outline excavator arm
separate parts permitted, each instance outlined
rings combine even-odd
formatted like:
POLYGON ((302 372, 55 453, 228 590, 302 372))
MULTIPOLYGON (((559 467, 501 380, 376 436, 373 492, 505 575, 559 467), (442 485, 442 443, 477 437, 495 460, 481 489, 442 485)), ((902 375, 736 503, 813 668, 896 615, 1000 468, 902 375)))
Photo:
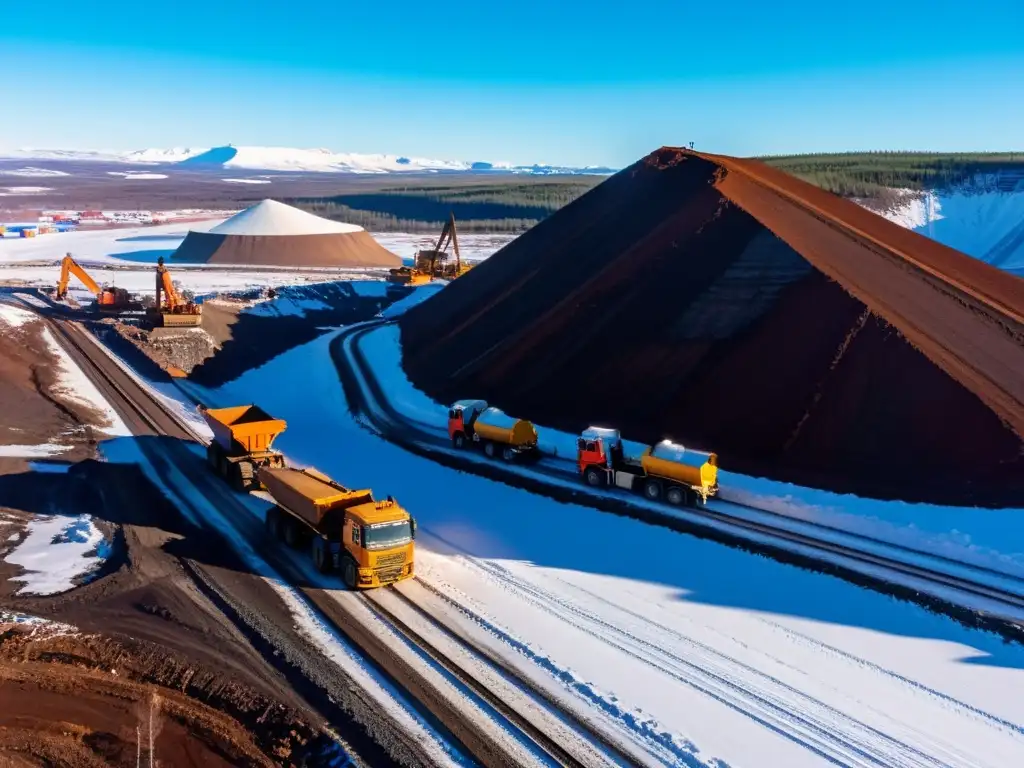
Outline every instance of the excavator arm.
POLYGON ((60 277, 57 286, 56 299, 61 300, 66 296, 71 274, 76 277, 93 293, 99 298, 103 292, 101 287, 87 274, 83 268, 74 261, 69 252, 62 261, 60 277))
POLYGON ((158 272, 163 292, 165 306, 169 309, 173 310, 185 303, 177 293, 176 289, 174 288, 170 273, 165 268, 158 272))

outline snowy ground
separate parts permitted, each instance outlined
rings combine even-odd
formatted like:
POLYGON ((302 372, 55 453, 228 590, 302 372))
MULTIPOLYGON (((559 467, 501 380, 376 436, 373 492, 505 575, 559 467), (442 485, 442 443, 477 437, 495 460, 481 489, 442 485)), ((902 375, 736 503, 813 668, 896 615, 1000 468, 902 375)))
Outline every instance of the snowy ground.
POLYGON ((437 590, 471 623, 520 663, 531 664, 592 712, 627 728, 669 764, 686 765, 823 765, 1013 765, 1024 759, 1024 700, 1013 692, 1024 683, 1024 650, 921 609, 838 580, 640 523, 545 499, 413 456, 367 432, 351 419, 328 353, 329 335, 289 352, 206 396, 213 405, 255 401, 289 424, 277 443, 297 464, 312 464, 344 482, 394 496, 420 520, 419 581, 437 590))
POLYGON ((110 546, 90 516, 38 515, 25 527, 25 537, 3 558, 10 564, 21 566, 26 571, 10 580, 24 583, 16 594, 49 595, 67 591, 83 581, 110 556, 110 546))
MULTIPOLYGON (((781 524, 755 510, 785 517, 787 529, 875 551, 887 557, 923 564, 952 574, 962 571, 956 564, 973 565, 1013 577, 1024 577, 1024 509, 984 510, 865 499, 719 471, 720 498, 709 506, 737 518, 781 524), (850 541, 843 533, 870 538, 876 542, 850 541), (885 551, 884 542, 913 551, 885 551), (804 524, 829 526, 830 531, 811 530, 804 524), (953 563, 935 562, 935 556, 950 559, 953 563), (737 509, 736 504, 754 508, 750 510, 737 509)), ((401 370, 397 327, 389 324, 364 336, 360 346, 374 370, 380 374, 393 407, 417 425, 439 435, 446 435, 447 407, 435 402, 414 387, 401 370)), ((576 436, 538 425, 541 450, 564 461, 567 476, 574 472, 576 436)), ((414 302, 427 291, 421 288, 404 302, 414 302)), ((986 574, 986 581, 999 581, 995 574, 986 574)), ((977 573, 964 573, 969 578, 978 579, 977 573)), ((391 308, 395 313, 403 308, 396 304, 391 308)), ((649 502, 637 499, 636 503, 650 506, 649 502)), ((652 505, 654 509, 665 510, 664 505, 652 505)))
POLYGON ((882 215, 899 224, 993 265, 1018 274, 1024 273, 1024 191, 1003 191, 982 187, 924 193, 901 189, 903 200, 882 215))
MULTIPOLYGON (((27 239, 0 240, 0 284, 53 288, 58 276, 57 262, 69 251, 100 285, 118 286, 138 294, 154 293, 155 287, 152 266, 159 257, 169 258, 190 230, 206 231, 223 220, 184 224, 180 223, 133 229, 80 231, 27 239)), ((240 291, 331 280, 380 280, 387 276, 387 269, 303 269, 230 267, 189 264, 172 265, 174 281, 183 289, 199 294, 240 291)), ((434 247, 437 237, 416 234, 387 233, 375 235, 384 248, 410 259, 418 249, 434 247)), ((488 257, 513 238, 507 235, 464 235, 459 238, 463 258, 479 260, 488 257)), ((72 280, 69 293, 78 302, 90 302, 94 296, 76 280, 72 280)))

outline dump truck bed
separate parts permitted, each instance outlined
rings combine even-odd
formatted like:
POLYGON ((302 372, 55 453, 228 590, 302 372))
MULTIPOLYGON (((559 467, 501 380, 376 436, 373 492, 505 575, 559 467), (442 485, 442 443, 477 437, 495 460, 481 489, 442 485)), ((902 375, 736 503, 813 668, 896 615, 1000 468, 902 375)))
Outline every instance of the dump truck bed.
POLYGON ((217 443, 228 453, 240 450, 250 453, 270 451, 273 441, 286 427, 286 422, 272 417, 256 405, 245 405, 225 408, 209 409, 200 407, 200 413, 211 429, 217 443))
POLYGON ((325 476, 311 468, 304 470, 292 468, 260 468, 259 479, 276 502, 314 527, 320 526, 328 514, 335 510, 354 509, 367 504, 372 510, 375 506, 370 490, 349 490, 335 483, 325 476))

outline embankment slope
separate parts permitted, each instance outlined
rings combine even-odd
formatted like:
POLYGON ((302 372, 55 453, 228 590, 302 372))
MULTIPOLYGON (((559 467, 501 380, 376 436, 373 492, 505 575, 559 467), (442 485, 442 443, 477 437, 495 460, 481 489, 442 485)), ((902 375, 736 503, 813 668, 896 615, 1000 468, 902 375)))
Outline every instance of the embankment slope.
POLYGON ((482 396, 514 413, 570 432, 594 423, 616 426, 633 439, 653 441, 666 437, 717 451, 725 468, 860 494, 950 503, 1019 504, 1024 496, 1024 281, 936 243, 761 163, 663 148, 612 177, 515 241, 402 319, 404 365, 412 380, 439 400, 482 396))

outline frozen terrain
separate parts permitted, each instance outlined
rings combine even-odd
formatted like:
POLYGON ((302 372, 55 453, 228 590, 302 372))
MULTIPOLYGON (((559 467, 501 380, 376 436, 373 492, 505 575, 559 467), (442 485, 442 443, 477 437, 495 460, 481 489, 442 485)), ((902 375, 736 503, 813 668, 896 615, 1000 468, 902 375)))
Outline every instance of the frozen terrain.
POLYGON ((23 567, 25 572, 10 579, 24 583, 18 594, 49 595, 70 590, 100 566, 109 555, 109 544, 92 519, 87 515, 66 516, 58 515, 39 515, 26 526, 24 537, 4 558, 7 563, 23 567))
POLYGON ((517 165, 505 162, 477 162, 458 160, 445 160, 387 154, 364 154, 321 149, 232 145, 213 148, 144 149, 126 152, 29 148, 6 152, 4 156, 12 159, 74 161, 160 165, 171 164, 193 169, 204 167, 277 171, 367 174, 430 172, 506 173, 546 175, 553 174, 609 174, 613 169, 594 166, 579 168, 538 163, 530 165, 517 165))
POLYGON ((342 481, 393 495, 416 515, 421 525, 419 579, 510 658, 533 667, 590 710, 625 727, 669 763, 685 765, 821 765, 1009 765, 1024 760, 1024 702, 1012 692, 1024 682, 1024 651, 924 610, 840 581, 638 522, 548 500, 413 456, 365 431, 350 416, 328 352, 329 334, 280 357, 205 396, 215 406, 255 400, 289 424, 278 443, 294 463, 314 465, 342 481), (306 396, 295 399, 288 381, 301 386, 306 396))
POLYGON ((1000 268, 1024 275, 1024 189, 1000 189, 988 184, 984 185, 921 193, 900 189, 901 200, 881 215, 903 226, 1000 268))

